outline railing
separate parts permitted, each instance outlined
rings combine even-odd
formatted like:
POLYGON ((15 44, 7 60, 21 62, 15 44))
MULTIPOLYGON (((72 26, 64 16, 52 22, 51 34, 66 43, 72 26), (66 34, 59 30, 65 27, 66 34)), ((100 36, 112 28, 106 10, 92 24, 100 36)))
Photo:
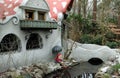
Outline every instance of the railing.
POLYGON ((58 25, 57 22, 44 21, 40 20, 20 20, 20 25, 21 29, 25 29, 34 28, 40 29, 41 28, 53 29, 56 29, 58 25))

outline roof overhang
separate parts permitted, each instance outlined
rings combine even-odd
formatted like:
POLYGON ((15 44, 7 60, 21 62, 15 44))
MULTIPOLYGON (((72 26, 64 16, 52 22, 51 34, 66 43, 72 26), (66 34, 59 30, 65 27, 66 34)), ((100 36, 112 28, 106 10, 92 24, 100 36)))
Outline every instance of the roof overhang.
POLYGON ((50 10, 48 5, 46 1, 44 0, 28 0, 26 3, 26 4, 20 6, 20 8, 25 9, 35 10, 45 12, 49 12, 49 10, 50 10))
POLYGON ((34 7, 24 6, 20 6, 20 8, 24 9, 33 10, 45 12, 49 12, 49 10, 47 9, 38 8, 34 7))

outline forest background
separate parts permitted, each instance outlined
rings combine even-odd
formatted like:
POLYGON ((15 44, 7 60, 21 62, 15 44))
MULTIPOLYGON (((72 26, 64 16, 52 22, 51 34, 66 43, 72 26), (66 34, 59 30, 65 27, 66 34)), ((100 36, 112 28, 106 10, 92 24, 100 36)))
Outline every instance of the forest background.
POLYGON ((74 0, 71 12, 67 15, 69 15, 66 20, 63 21, 63 23, 67 24, 68 29, 67 31, 68 35, 67 37, 78 42, 82 43, 104 45, 110 46, 108 47, 113 48, 120 48, 120 0, 74 0))

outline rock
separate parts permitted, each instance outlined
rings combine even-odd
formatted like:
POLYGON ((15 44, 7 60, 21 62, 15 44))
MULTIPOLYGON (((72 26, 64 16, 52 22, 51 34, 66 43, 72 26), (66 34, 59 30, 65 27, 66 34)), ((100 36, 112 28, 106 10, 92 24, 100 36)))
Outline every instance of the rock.
POLYGON ((48 68, 49 72, 54 71, 61 68, 60 64, 56 63, 53 63, 53 62, 49 64, 48 68))
POLYGON ((39 72, 35 74, 35 78, 42 78, 42 76, 39 72))
MULTIPOLYGON (((71 58, 75 58, 77 61, 81 61, 82 58, 83 61, 87 61, 91 59, 92 58, 98 58, 102 60, 104 62, 109 61, 107 60, 111 57, 112 58, 116 57, 116 51, 112 49, 107 46, 102 46, 94 44, 83 44, 75 42, 74 46, 73 46, 71 55, 70 56, 71 58)), ((70 48, 72 46, 73 42, 74 41, 70 40, 68 42, 68 48, 70 48)))
POLYGON ((60 64, 52 62, 48 62, 50 63, 43 63, 33 64, 29 66, 18 67, 20 68, 18 69, 12 68, 7 71, 3 74, 1 75, 3 76, 0 76, 2 78, 34 78, 32 77, 39 78, 43 78, 41 77, 45 74, 47 74, 53 71, 61 68, 60 64))
POLYGON ((103 72, 98 72, 95 74, 95 78, 102 78, 104 74, 103 72))
POLYGON ((48 66, 45 65, 41 65, 41 69, 44 71, 42 72, 46 74, 47 72, 48 74, 48 66))
POLYGON ((108 72, 106 71, 111 67, 109 66, 105 66, 107 67, 103 67, 98 71, 100 71, 104 73, 108 72))

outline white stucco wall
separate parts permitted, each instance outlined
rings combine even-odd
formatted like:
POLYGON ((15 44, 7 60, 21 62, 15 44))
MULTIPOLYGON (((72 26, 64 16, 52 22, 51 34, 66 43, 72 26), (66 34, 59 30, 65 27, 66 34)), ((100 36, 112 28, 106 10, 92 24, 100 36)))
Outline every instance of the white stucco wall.
MULTIPOLYGON (((52 29, 52 33, 49 32, 49 30, 45 30, 41 29, 37 30, 21 30, 20 28, 20 22, 18 21, 19 23, 17 24, 15 24, 11 21, 13 21, 13 16, 17 17, 20 21, 21 20, 25 19, 25 10, 21 8, 19 8, 19 6, 17 7, 15 7, 14 11, 17 13, 14 15, 7 16, 5 20, 0 19, 0 43, 4 36, 5 36, 9 34, 13 34, 17 36, 20 40, 21 44, 21 49, 18 53, 18 51, 14 52, 9 52, 6 54, 0 54, 0 71, 3 71, 11 67, 15 67, 24 66, 34 63, 40 62, 41 61, 43 62, 54 61, 54 56, 51 51, 52 51, 52 48, 56 45, 61 45, 61 29, 59 26, 58 29, 52 29), (39 34, 42 38, 43 44, 43 48, 41 49, 26 50, 26 46, 27 40, 24 38, 28 35, 30 35, 30 33, 35 33, 39 34), (48 38, 46 38, 46 35, 48 35, 48 38)), ((35 10, 34 13, 35 17, 34 15, 34 20, 37 20, 38 16, 37 12, 39 11, 37 10, 35 10)), ((51 20, 51 19, 47 12, 46 12, 45 16, 46 20, 51 20)), ((28 0, 23 0, 20 6, 22 5, 25 5, 28 0)), ((43 8, 47 8, 47 7, 49 8, 47 4, 43 2, 44 6, 41 7, 43 8)), ((33 3, 34 4, 35 4, 34 0, 33 3)))
POLYGON ((0 70, 4 70, 10 67, 12 67, 17 66, 15 67, 28 65, 34 63, 36 63, 41 61, 43 62, 48 61, 46 62, 50 61, 54 61, 54 57, 51 51, 52 51, 52 48, 56 45, 61 45, 61 29, 59 28, 55 30, 51 30, 53 31, 51 35, 48 30, 43 31, 45 30, 41 30, 43 29, 33 31, 21 30, 19 24, 17 25, 13 24, 12 21, 11 19, 11 21, 4 25, 0 25, 0 42, 4 36, 8 34, 12 34, 11 33, 15 35, 20 39, 21 45, 21 51, 19 52, 9 52, 9 54, 6 54, 0 55, 0 70), (37 33, 42 37, 43 43, 43 48, 41 49, 26 50, 26 46, 27 40, 25 40, 25 36, 30 34, 30 32, 33 33, 37 33), (45 36, 48 34, 49 34, 48 36, 48 40, 45 36))

